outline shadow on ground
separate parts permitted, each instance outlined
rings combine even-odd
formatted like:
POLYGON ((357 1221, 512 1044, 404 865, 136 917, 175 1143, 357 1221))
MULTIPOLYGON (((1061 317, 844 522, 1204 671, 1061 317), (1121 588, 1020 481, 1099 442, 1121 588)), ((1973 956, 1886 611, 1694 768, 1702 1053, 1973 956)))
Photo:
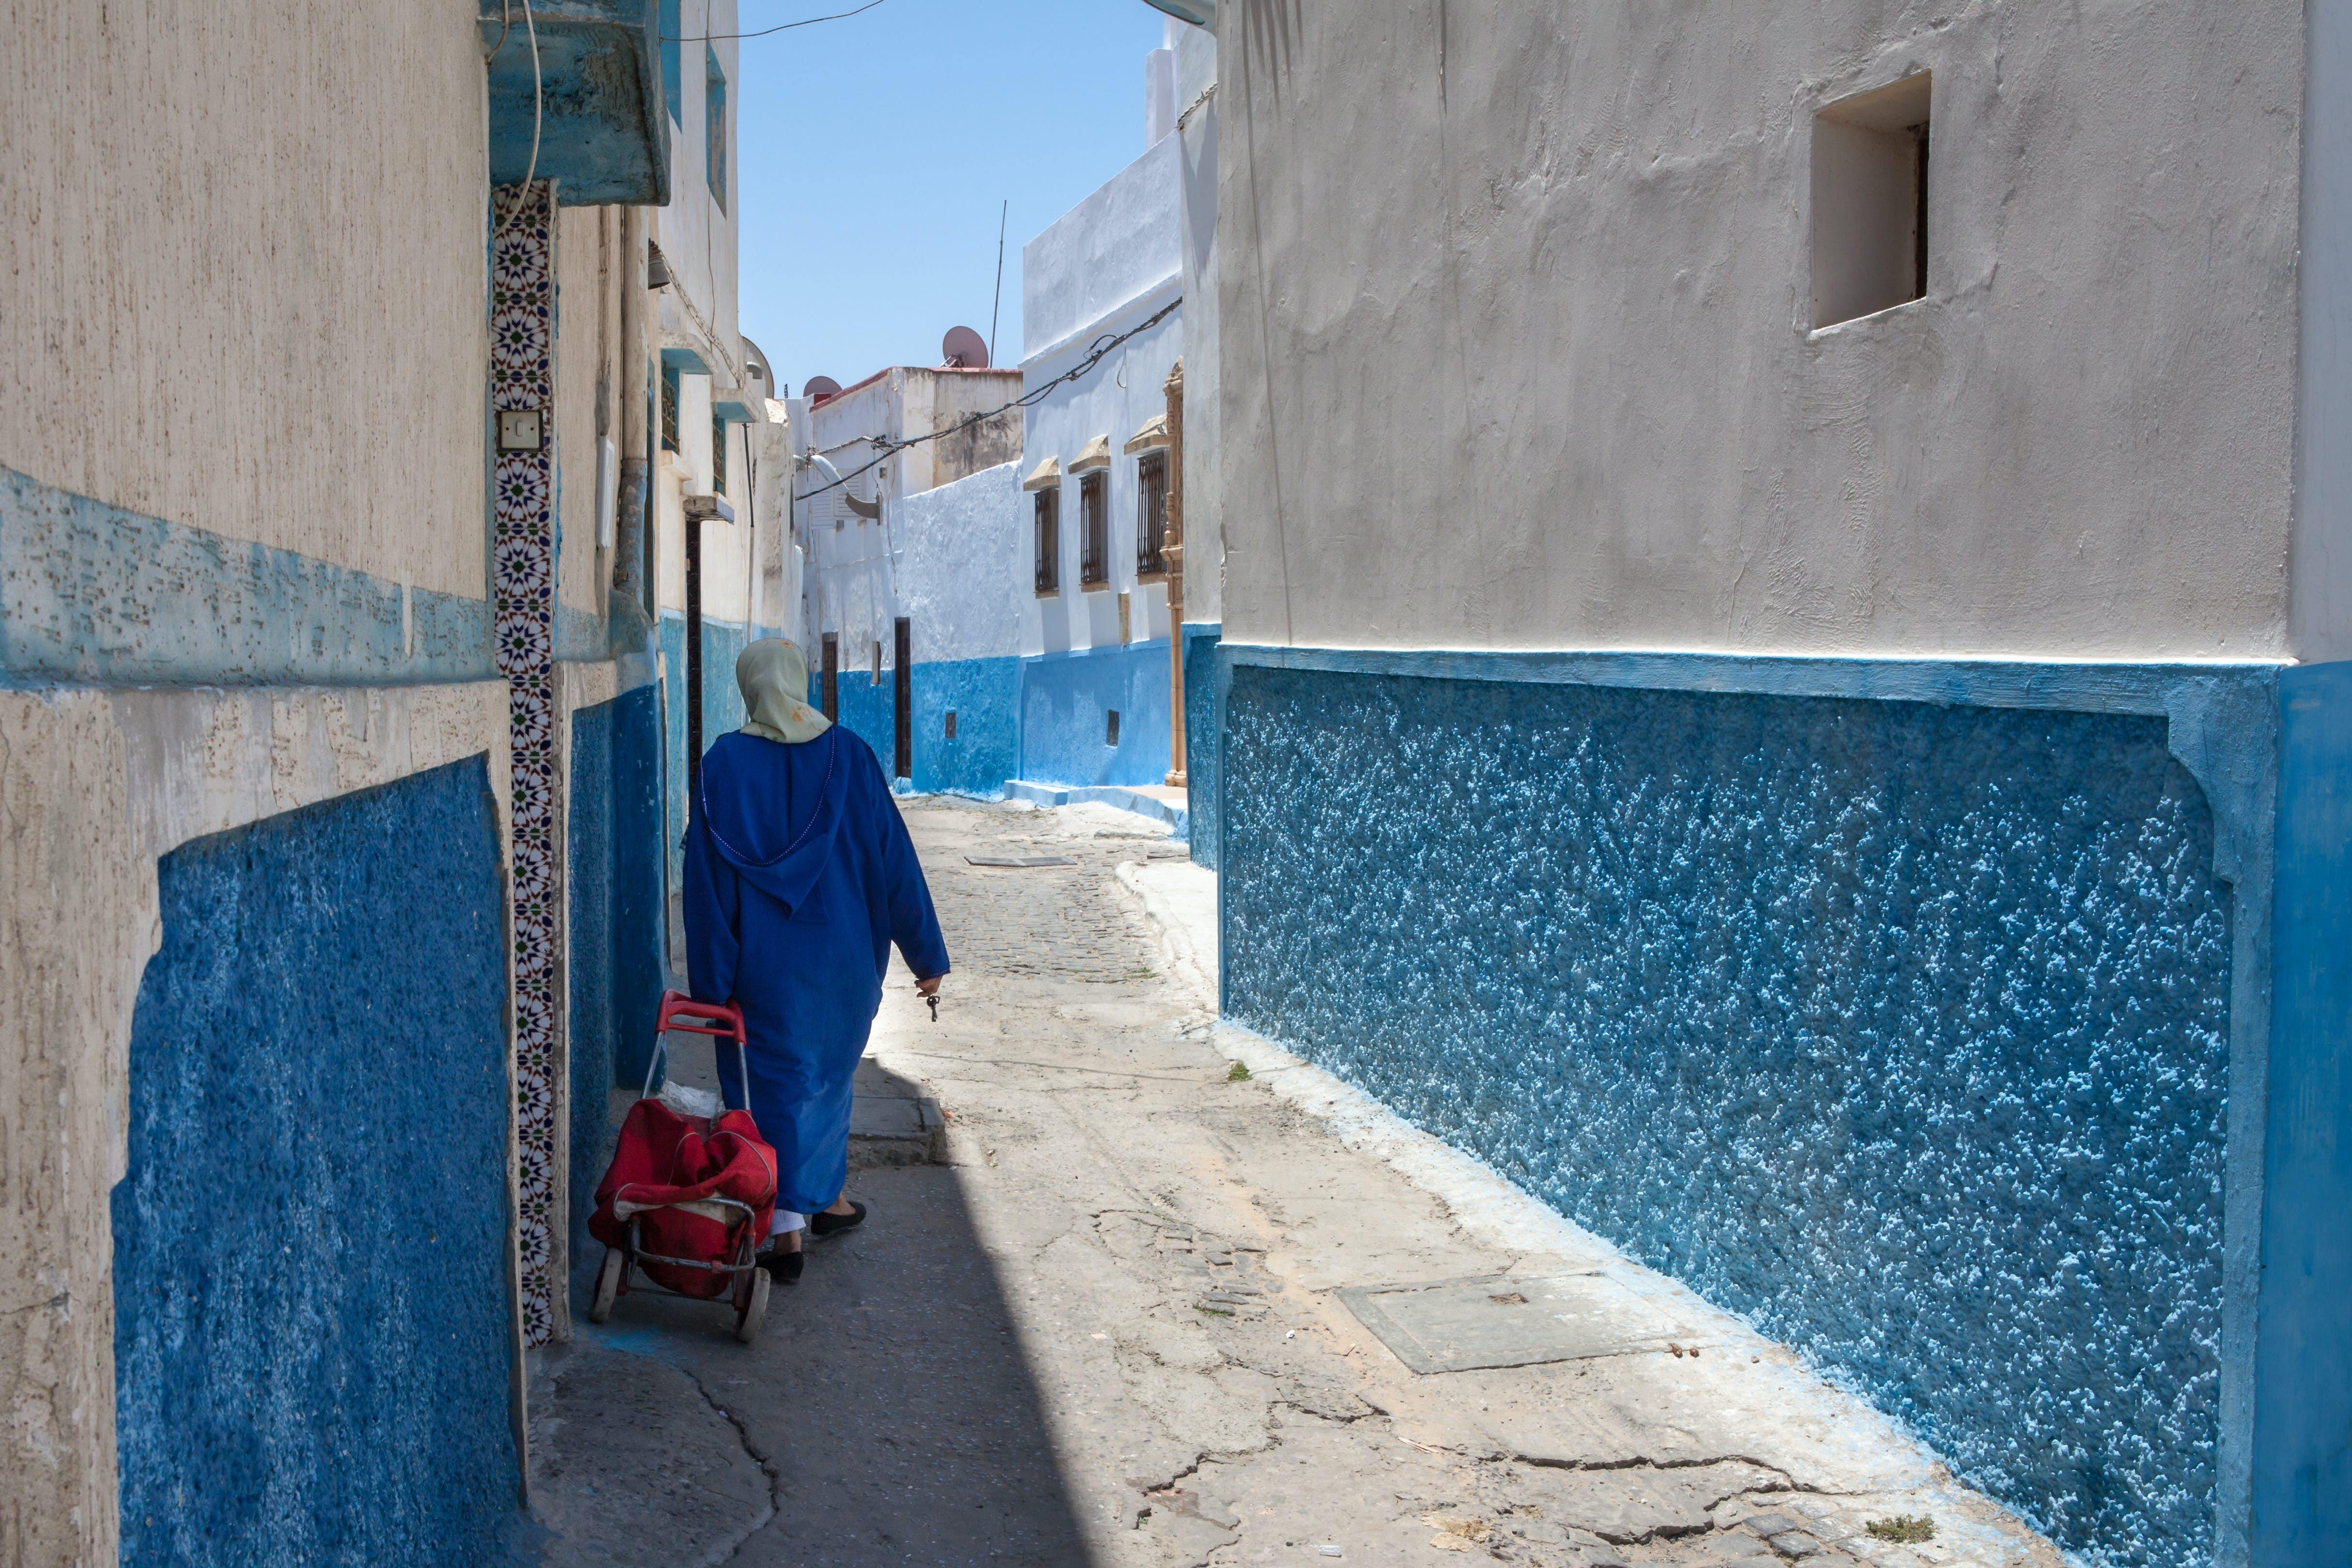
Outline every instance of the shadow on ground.
MULTIPOLYGON (((736 1342, 730 1309, 639 1293, 623 1297, 604 1326, 586 1321, 602 1247, 584 1247, 572 1282, 576 1340, 541 1357, 530 1392, 535 1512, 556 1536, 548 1563, 662 1565, 724 1562, 750 1564, 1087 1564, 1089 1561, 1003 1288, 980 1243, 954 1168, 917 1160, 940 1151, 919 1088, 868 1061, 859 1071, 859 1131, 848 1191, 871 1211, 861 1229, 814 1245, 801 1284, 774 1289, 764 1331, 751 1346, 736 1342)), ((700 1088, 715 1082, 708 1060, 680 1060, 676 1076, 700 1088)))

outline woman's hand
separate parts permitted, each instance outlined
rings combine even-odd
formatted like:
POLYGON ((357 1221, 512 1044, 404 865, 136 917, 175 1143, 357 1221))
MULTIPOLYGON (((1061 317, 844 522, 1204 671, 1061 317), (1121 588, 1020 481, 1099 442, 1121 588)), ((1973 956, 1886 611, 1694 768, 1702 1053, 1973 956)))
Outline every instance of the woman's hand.
POLYGON ((926 997, 937 995, 943 977, 935 976, 929 978, 918 980, 917 986, 919 995, 926 997))

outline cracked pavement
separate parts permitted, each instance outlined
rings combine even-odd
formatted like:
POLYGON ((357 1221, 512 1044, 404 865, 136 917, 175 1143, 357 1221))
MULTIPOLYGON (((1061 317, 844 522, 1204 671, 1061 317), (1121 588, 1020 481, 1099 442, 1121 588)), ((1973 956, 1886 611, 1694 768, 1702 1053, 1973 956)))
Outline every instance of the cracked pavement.
POLYGON ((1124 1568, 1327 1562, 1435 1564, 1463 1554, 1527 1564, 2058 1565, 2051 1547, 1790 1356, 1274 1047, 1214 1022, 1213 904, 1205 874, 1170 855, 1149 823, 1097 806, 1043 812, 940 798, 904 803, 956 961, 935 1026, 895 972, 869 1054, 947 1109, 949 1164, 853 1171, 849 1191, 873 1209, 865 1228, 816 1246, 802 1286, 776 1292, 761 1340, 740 1347, 719 1308, 638 1296, 540 1361, 532 1392, 535 1499, 553 1563, 1091 1564, 1124 1568), (1507 1368, 1414 1373, 1333 1293, 1343 1287, 1603 1273, 1692 1328, 1670 1346, 1507 1368), (1870 1535, 1869 1521, 1926 1515, 1935 1538, 1904 1544, 1870 1535), (972 868, 970 855, 1067 855, 1069 867, 972 868))

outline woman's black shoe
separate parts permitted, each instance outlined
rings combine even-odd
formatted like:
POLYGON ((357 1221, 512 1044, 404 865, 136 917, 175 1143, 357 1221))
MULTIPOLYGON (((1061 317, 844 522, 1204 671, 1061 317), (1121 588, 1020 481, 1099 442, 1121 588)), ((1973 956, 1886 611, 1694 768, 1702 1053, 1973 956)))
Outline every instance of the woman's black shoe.
POLYGON ((781 1248, 773 1248, 760 1258, 760 1264, 777 1284, 791 1285, 798 1282, 803 1273, 806 1253, 801 1250, 786 1251, 781 1248))
POLYGON ((852 1201, 852 1213, 845 1215, 819 1212, 808 1216, 808 1226, 814 1236, 821 1239, 854 1228, 862 1223, 868 1212, 865 1205, 852 1201))

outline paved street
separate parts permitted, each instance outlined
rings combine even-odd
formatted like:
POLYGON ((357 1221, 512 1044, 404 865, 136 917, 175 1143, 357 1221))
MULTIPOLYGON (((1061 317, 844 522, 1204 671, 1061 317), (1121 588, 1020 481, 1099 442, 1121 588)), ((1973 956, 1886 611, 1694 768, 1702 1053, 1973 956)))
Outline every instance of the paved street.
POLYGON ((1213 1024, 1210 884, 1139 819, 1088 806, 1045 813, 933 798, 907 804, 957 963, 936 1026, 896 975, 874 1041, 876 1064, 945 1105, 950 1163, 854 1171, 850 1191, 874 1210, 865 1231, 817 1246, 802 1286, 778 1293, 761 1342, 738 1346, 718 1309, 637 1296, 542 1362, 533 1392, 538 1506, 553 1563, 822 1564, 1441 1563, 1464 1552, 1519 1563, 2053 1563, 2049 1549, 1780 1352, 1268 1046, 1213 1024), (1619 1325, 1635 1348, 1528 1365, 1415 1373, 1336 1293, 1345 1289, 1473 1280, 1465 1300, 1520 1305, 1560 1282, 1613 1289, 1616 1312, 1679 1326, 1619 1325), (1868 1534, 1870 1521, 1926 1516, 1933 1539, 1903 1544, 1868 1534), (1067 856, 1070 866, 978 868, 965 856, 1067 856))

